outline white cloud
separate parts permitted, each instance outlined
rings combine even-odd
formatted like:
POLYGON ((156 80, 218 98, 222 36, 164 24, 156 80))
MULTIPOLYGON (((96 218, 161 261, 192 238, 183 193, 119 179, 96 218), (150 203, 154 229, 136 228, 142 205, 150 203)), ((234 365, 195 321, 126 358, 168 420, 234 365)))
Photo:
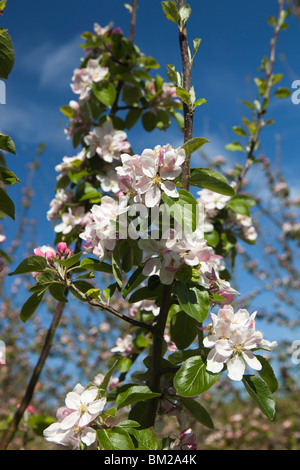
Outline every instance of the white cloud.
POLYGON ((42 89, 51 89, 56 91, 65 90, 69 87, 73 73, 74 68, 78 67, 80 63, 80 59, 83 55, 83 51, 77 46, 80 42, 80 38, 77 36, 65 44, 58 45, 48 42, 40 45, 25 55, 22 61, 22 65, 26 68, 27 71, 35 73, 39 78, 39 84, 42 89))

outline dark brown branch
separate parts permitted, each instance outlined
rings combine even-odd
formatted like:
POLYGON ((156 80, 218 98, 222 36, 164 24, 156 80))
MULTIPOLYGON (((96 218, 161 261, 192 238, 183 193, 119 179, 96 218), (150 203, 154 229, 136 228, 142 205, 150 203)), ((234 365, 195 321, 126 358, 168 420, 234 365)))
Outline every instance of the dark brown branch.
POLYGON ((125 321, 130 324, 137 327, 145 329, 149 331, 152 331, 152 325, 147 324, 143 322, 140 322, 132 318, 128 317, 115 309, 109 305, 99 301, 95 299, 92 299, 88 297, 75 286, 75 285, 71 283, 70 282, 69 287, 73 290, 80 296, 82 300, 93 306, 100 308, 112 314, 120 319, 125 321))

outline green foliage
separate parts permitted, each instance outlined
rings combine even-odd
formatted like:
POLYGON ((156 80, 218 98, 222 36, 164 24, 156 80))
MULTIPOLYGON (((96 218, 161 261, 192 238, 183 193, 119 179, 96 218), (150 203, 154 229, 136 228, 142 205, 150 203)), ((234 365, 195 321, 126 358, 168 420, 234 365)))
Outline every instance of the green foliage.
POLYGON ((189 178, 189 182, 191 185, 212 190, 213 191, 224 195, 233 196, 236 194, 232 186, 230 186, 225 176, 218 172, 214 170, 207 168, 195 168, 191 170, 191 177, 189 178))
POLYGON ((215 384, 219 377, 219 374, 213 374, 206 371, 206 366, 201 357, 202 356, 193 356, 186 360, 180 367, 174 378, 174 385, 176 389, 177 394, 183 397, 195 397, 202 394, 211 388, 215 384))

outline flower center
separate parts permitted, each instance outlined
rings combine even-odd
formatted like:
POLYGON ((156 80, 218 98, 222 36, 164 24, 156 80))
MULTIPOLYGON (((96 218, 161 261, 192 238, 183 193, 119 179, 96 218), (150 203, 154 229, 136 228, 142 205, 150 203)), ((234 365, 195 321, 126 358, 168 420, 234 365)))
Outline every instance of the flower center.
POLYGON ((154 176, 152 179, 153 185, 160 185, 161 181, 161 177, 158 175, 154 176))

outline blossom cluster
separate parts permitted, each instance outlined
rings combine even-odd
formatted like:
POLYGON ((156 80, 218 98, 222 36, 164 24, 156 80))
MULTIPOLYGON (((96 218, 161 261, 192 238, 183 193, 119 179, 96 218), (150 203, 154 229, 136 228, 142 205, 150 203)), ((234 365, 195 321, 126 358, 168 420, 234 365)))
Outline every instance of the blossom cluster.
POLYGON ((92 445, 96 439, 96 431, 90 425, 100 414, 103 411, 106 404, 106 398, 98 398, 99 389, 94 386, 87 388, 78 383, 73 390, 66 395, 65 401, 65 405, 57 409, 57 422, 53 423, 43 431, 44 437, 47 441, 70 447, 74 450, 79 449, 81 442, 88 446, 92 445))
POLYGON ((204 328, 208 333, 203 342, 205 347, 211 348, 207 358, 207 370, 216 373, 220 373, 225 365, 227 367, 228 377, 232 380, 237 381, 241 381, 247 364, 253 369, 258 371, 262 369, 262 365, 253 353, 253 349, 260 348, 267 350, 271 350, 278 344, 275 342, 270 342, 264 339, 262 332, 255 330, 255 322, 256 312, 251 314, 245 309, 239 309, 236 313, 231 305, 226 305, 219 309, 218 314, 211 313, 211 324, 204 328))
MULTIPOLYGON (((211 232, 213 229, 213 221, 218 212, 225 208, 228 203, 231 199, 231 196, 223 195, 207 189, 203 189, 196 194, 199 196, 197 200, 202 213, 204 214, 204 232, 211 232)), ((245 240, 251 241, 255 241, 257 237, 257 233, 251 216, 239 214, 229 209, 228 212, 228 223, 234 225, 238 229, 245 240)))

